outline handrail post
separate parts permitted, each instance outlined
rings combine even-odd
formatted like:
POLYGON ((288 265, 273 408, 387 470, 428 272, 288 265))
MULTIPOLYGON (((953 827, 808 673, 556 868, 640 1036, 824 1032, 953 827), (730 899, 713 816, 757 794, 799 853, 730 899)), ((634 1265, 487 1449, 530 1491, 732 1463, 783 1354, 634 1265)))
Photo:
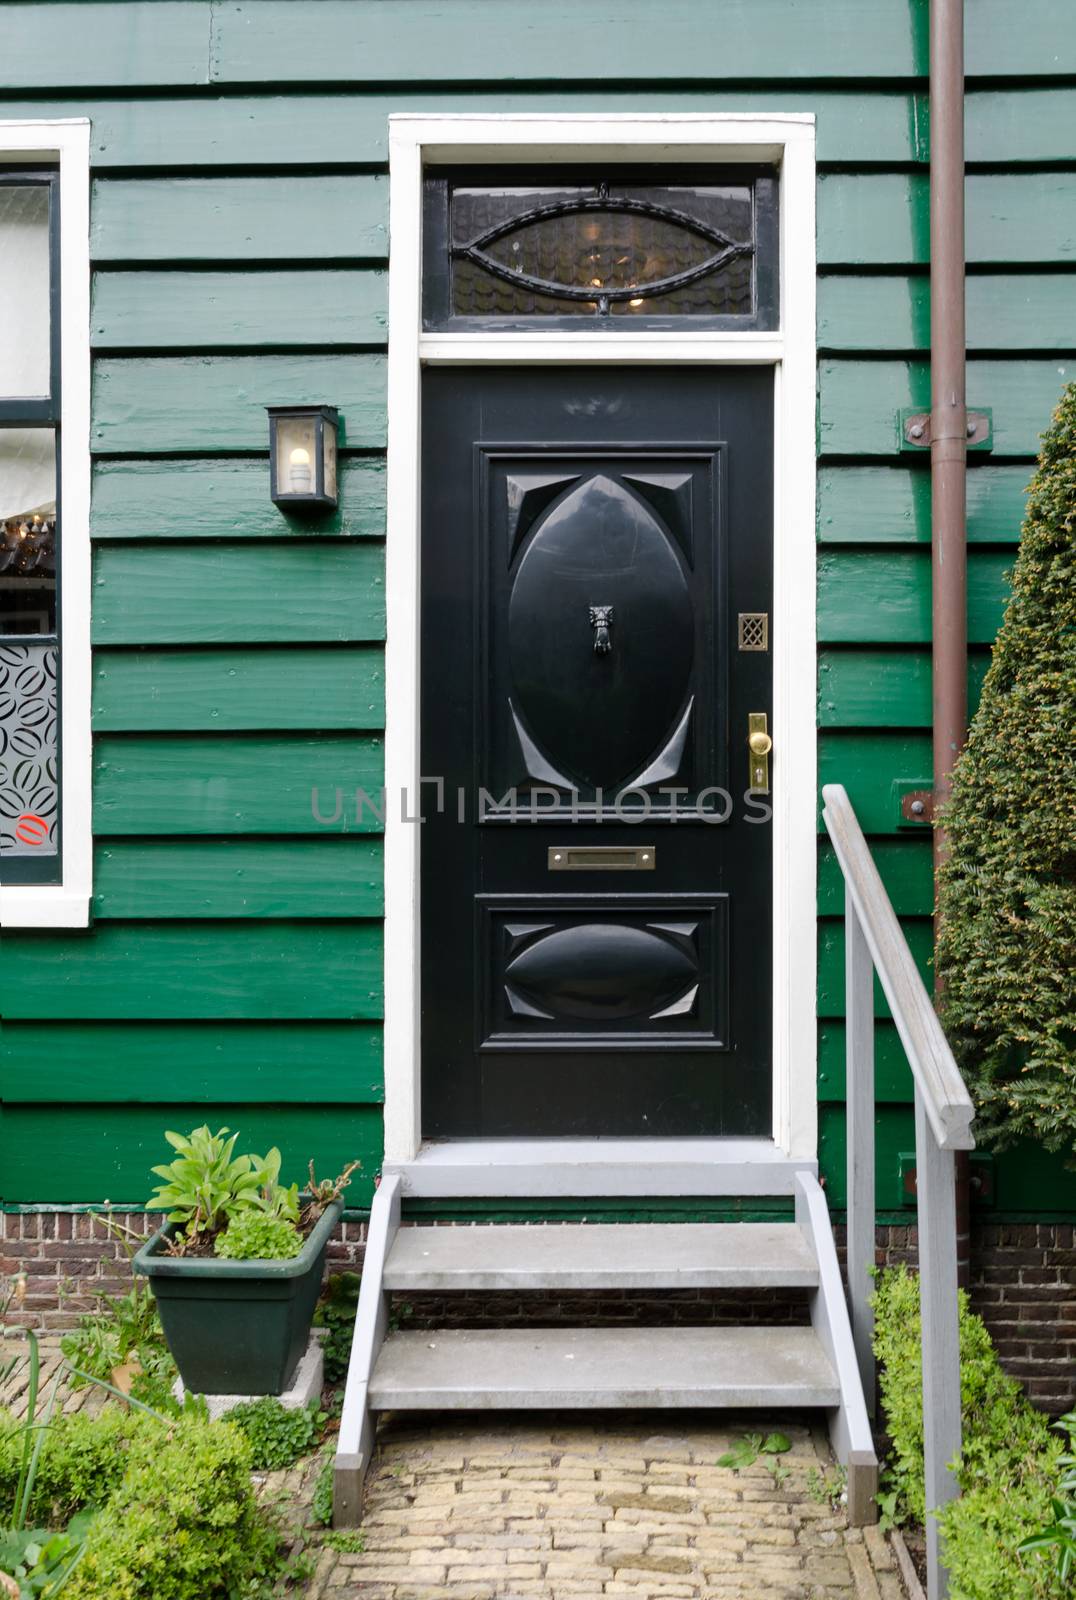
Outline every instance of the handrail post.
POLYGON ((918 1239, 921 1308, 926 1528, 929 1600, 943 1600, 948 1593, 948 1574, 941 1562, 936 1512, 960 1492, 951 1465, 961 1448, 961 1391, 956 1229, 955 1152, 940 1149, 929 1123, 918 1085, 915 1094, 918 1239))
POLYGON ((873 1351, 872 1269, 875 1262, 875 1132, 874 979, 873 962, 850 888, 845 884, 847 1195, 847 1268, 852 1328, 858 1366, 869 1416, 875 1413, 875 1365, 873 1351))

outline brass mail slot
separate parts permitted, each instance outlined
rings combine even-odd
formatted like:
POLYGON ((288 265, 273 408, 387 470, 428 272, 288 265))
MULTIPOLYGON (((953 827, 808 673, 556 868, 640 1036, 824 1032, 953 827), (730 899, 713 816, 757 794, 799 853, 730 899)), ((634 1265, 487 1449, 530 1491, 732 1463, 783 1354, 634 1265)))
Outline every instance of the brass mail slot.
POLYGON ((656 858, 656 846, 643 846, 635 847, 548 847, 548 869, 564 871, 575 870, 613 870, 622 871, 654 870, 656 858))

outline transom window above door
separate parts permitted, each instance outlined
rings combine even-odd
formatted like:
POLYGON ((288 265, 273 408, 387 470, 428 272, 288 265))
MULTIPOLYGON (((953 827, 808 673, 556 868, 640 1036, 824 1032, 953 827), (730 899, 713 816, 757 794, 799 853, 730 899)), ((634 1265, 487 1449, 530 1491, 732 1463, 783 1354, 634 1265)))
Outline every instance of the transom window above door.
POLYGON ((424 324, 428 329, 579 328, 582 320, 605 327, 676 328, 689 318, 693 327, 771 331, 777 327, 778 291, 777 179, 772 169, 711 167, 670 174, 609 169, 438 171, 425 179, 424 324))

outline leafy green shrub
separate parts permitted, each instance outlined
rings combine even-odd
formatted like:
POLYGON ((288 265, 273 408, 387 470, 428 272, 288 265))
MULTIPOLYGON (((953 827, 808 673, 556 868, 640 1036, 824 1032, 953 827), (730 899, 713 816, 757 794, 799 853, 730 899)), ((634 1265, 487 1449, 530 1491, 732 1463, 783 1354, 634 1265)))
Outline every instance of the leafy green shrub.
POLYGON ((941 880, 938 966, 944 980, 943 1017, 947 1033, 980 1112, 977 1127, 998 1145, 1029 1135, 1048 1148, 1076 1153, 1076 762, 1071 732, 1076 723, 1076 385, 1069 385, 1052 420, 1033 481, 1008 605, 966 747, 955 768, 953 797, 944 814, 951 852, 941 880))
POLYGON ((223 1233, 217 1236, 214 1247, 217 1257, 236 1260, 275 1260, 292 1258, 299 1254, 303 1246, 303 1239, 294 1223, 284 1218, 265 1215, 257 1212, 244 1212, 234 1217, 223 1233))
POLYGON ((174 1379, 176 1370, 164 1339, 154 1296, 148 1284, 136 1279, 127 1293, 118 1297, 103 1297, 99 1309, 82 1316, 75 1328, 61 1338, 61 1349, 75 1370, 70 1380, 71 1388, 78 1389, 93 1379, 109 1381, 115 1369, 134 1360, 144 1374, 174 1379))
POLYGON ((322 1345, 324 1357, 324 1371, 326 1382, 330 1384, 340 1382, 346 1377, 349 1361, 361 1279, 358 1273, 347 1271, 330 1275, 326 1282, 315 1312, 314 1325, 328 1329, 328 1334, 322 1345))
MULTIPOLYGON (((44 1432, 28 1514, 34 1524, 63 1525, 81 1508, 102 1504, 119 1484, 125 1471, 127 1451, 135 1437, 149 1429, 159 1439, 162 1426, 144 1413, 126 1411, 116 1406, 107 1406, 97 1415, 56 1413, 44 1432)), ((19 1476, 22 1447, 22 1426, 6 1415, 0 1421, 0 1503, 9 1503, 19 1476)))
POLYGON ((278 1564, 279 1535, 256 1504, 250 1474, 250 1448, 241 1431, 227 1424, 183 1419, 166 1430, 140 1430, 130 1447, 128 1466, 121 1483, 89 1527, 85 1554, 63 1596, 66 1600, 233 1600, 272 1575, 278 1564))
MULTIPOLYGON (((1018 1384, 1003 1372, 982 1320, 969 1310, 966 1294, 960 1293, 960 1333, 962 1449, 958 1470, 961 1498, 946 1507, 939 1519, 953 1600, 1051 1600, 1062 1595, 1047 1563, 1037 1556, 1019 1554, 1018 1544, 1038 1529, 1049 1512, 1050 1488, 1060 1453, 1060 1442, 1051 1437, 1048 1421, 1026 1401, 1018 1384)), ((895 1521, 926 1522, 919 1295, 919 1282, 903 1267, 880 1275, 875 1296, 875 1352, 881 1364, 880 1386, 891 1450, 887 1476, 895 1521)))
POLYGON ((1070 1411, 1060 1418, 1055 1427, 1067 1437, 1067 1447, 1058 1460, 1060 1477, 1050 1503, 1051 1521, 1022 1542, 1020 1548, 1023 1553, 1035 1550, 1041 1551, 1052 1560, 1058 1577, 1064 1585, 1076 1575, 1076 1411, 1070 1411))
POLYGON ((234 1407, 227 1414, 227 1421, 244 1433, 249 1445, 254 1470, 275 1470, 287 1467, 313 1446, 318 1433, 319 1415, 316 1403, 301 1409, 287 1409, 274 1396, 264 1396, 257 1400, 234 1407))
POLYGON ((298 1185, 286 1188, 278 1182, 282 1156, 275 1146, 263 1157, 247 1154, 232 1156, 238 1134, 225 1138, 229 1130, 222 1127, 214 1136, 205 1124, 186 1137, 168 1130, 164 1136, 177 1152, 176 1160, 151 1170, 164 1180, 153 1193, 151 1206, 168 1210, 168 1220, 180 1225, 182 1242, 191 1243, 199 1234, 217 1232, 242 1213, 249 1210, 297 1221, 299 1213, 298 1185))

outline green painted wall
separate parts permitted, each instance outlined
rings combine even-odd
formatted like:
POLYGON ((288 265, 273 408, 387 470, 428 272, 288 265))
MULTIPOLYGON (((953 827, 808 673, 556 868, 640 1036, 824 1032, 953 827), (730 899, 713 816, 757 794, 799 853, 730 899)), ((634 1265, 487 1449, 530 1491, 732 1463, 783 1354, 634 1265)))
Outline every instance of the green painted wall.
MULTIPOLYGON (((930 779, 929 483, 924 465, 897 453, 897 411, 928 398, 926 0, 721 0, 574 0, 535 8, 531 0, 104 0, 104 4, 0 4, 0 117, 88 115, 93 123, 95 925, 87 934, 4 934, 0 978, 0 1196, 6 1202, 138 1201, 165 1127, 208 1117, 327 1169, 358 1153, 366 1164, 356 1200, 368 1198, 380 1151, 382 847, 369 821, 349 834, 320 828, 310 815, 309 788, 377 787, 381 771, 388 112, 393 111, 814 111, 819 122, 819 706, 821 774, 849 786, 924 969, 929 956, 930 843, 898 828, 894 782, 930 779), (345 426, 341 512, 313 530, 287 523, 268 502, 265 404, 302 399, 337 403, 345 426)), ((993 408, 997 443, 969 472, 971 691, 977 693, 1000 614, 1036 440, 1064 381, 1076 371, 1076 13, 1061 0, 968 0, 969 401, 993 408)), ((833 1202, 843 1197, 842 893, 823 844, 819 897, 822 1156, 833 1202)), ((899 1214, 898 1155, 910 1146, 909 1075, 890 1023, 879 1027, 880 1206, 899 1214)), ((999 1164, 996 1204, 1006 1214, 1076 1210, 1072 1180, 1018 1153, 999 1164)))

